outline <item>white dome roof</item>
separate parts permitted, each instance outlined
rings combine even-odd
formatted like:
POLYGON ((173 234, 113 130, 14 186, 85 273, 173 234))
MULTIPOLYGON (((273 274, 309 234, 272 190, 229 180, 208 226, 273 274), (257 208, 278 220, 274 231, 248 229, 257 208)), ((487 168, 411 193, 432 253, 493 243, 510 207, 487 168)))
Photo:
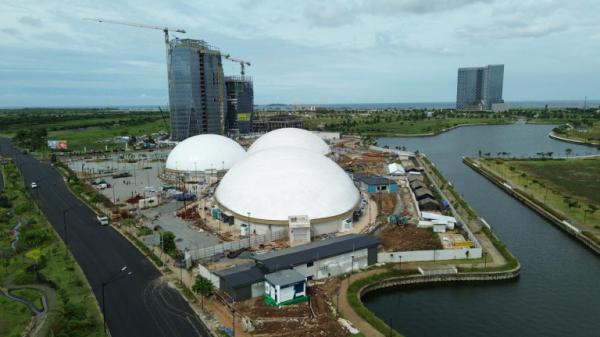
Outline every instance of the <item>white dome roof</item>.
POLYGON ((330 149, 323 139, 311 132, 303 129, 293 128, 283 128, 274 130, 260 137, 252 144, 248 150, 248 153, 254 153, 261 150, 278 147, 298 147, 325 155, 326 154, 330 153, 330 149))
POLYGON ((225 174, 215 192, 215 198, 221 206, 241 216, 246 216, 249 211, 252 219, 257 219, 288 222, 288 216, 297 215, 308 215, 313 220, 338 216, 353 210, 359 200, 359 192, 352 181, 340 166, 327 157, 307 150, 291 147, 281 147, 255 152, 236 164, 225 174))
POLYGON ((166 169, 187 172, 193 172, 197 170, 199 172, 211 169, 229 169, 237 162, 245 157, 246 153, 242 146, 233 140, 223 136, 212 134, 204 134, 187 138, 178 144, 169 154, 166 163, 166 169))

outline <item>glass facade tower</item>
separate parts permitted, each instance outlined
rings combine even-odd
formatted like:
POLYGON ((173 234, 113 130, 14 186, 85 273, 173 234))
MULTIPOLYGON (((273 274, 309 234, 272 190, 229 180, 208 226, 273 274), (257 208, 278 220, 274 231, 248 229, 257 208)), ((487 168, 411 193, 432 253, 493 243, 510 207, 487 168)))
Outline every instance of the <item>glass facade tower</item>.
POLYGON ((179 141, 198 134, 223 134, 225 105, 224 101, 225 87, 221 56, 220 52, 202 40, 182 39, 174 39, 169 42, 168 60, 169 103, 171 130, 171 139, 179 141))
POLYGON ((487 110, 491 110, 493 104, 504 102, 502 98, 503 84, 504 65, 489 65, 485 67, 458 68, 457 90, 456 109, 462 109, 487 110))
POLYGON ((252 123, 254 115, 253 92, 253 83, 251 77, 241 76, 228 76, 226 79, 227 105, 225 122, 226 126, 226 131, 229 133, 234 133, 238 132, 244 134, 252 131, 252 123))

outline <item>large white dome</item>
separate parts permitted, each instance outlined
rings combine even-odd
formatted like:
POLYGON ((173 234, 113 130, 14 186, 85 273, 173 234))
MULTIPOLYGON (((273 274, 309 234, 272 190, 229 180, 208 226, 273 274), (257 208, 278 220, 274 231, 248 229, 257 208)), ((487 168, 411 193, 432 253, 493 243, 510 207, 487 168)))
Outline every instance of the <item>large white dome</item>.
POLYGON ((166 168, 169 170, 187 172, 201 172, 206 170, 215 169, 219 170, 231 168, 237 162, 245 157, 246 153, 242 146, 233 140, 223 136, 212 134, 204 134, 187 138, 178 144, 169 154, 166 163, 166 168))
POLYGON ((282 128, 267 133, 259 138, 252 144, 248 150, 248 153, 255 153, 255 152, 271 148, 282 147, 296 147, 322 154, 326 154, 330 153, 330 149, 323 139, 311 132, 303 129, 293 128, 282 128))
POLYGON ((347 174, 335 162, 323 155, 303 149, 291 147, 281 147, 259 151, 250 155, 232 167, 222 179, 215 193, 216 200, 222 207, 245 218, 249 211, 252 221, 268 220, 266 222, 288 223, 288 216, 297 215, 308 215, 312 221, 346 215, 357 206, 359 199, 359 192, 347 174))

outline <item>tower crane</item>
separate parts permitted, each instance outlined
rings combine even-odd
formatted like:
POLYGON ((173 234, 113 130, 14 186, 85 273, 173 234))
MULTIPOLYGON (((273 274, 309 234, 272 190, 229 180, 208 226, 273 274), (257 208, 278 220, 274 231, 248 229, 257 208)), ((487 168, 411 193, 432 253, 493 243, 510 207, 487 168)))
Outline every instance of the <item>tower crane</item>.
POLYGON ((110 20, 99 18, 84 18, 84 20, 95 21, 101 23, 107 23, 116 24, 134 27, 150 29, 161 30, 165 33, 165 44, 169 44, 169 31, 180 33, 186 33, 185 29, 174 29, 166 27, 153 26, 149 25, 135 23, 118 21, 114 20, 110 20))
POLYGON ((226 57, 224 58, 233 62, 239 63, 241 68, 241 76, 244 77, 245 73, 245 66, 250 66, 251 64, 250 62, 240 59, 232 57, 228 54, 223 56, 226 57))

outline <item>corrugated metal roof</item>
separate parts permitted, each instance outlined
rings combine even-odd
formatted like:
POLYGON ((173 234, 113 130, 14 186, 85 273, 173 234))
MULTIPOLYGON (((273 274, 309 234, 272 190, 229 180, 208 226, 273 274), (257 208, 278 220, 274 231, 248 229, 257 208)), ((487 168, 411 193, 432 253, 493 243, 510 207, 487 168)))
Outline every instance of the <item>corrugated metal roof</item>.
POLYGON ((369 185, 385 185, 396 184, 395 182, 389 179, 383 177, 377 176, 360 176, 359 180, 369 185))
POLYGON ((293 269, 288 269, 284 270, 278 271, 277 272, 265 275, 264 279, 273 285, 283 286, 305 281, 306 279, 304 275, 297 271, 293 269))
POLYGON ((235 288, 252 284, 263 281, 264 279, 264 272, 253 263, 233 267, 232 268, 216 271, 215 270, 214 274, 220 277, 222 281, 226 282, 230 287, 235 288))
POLYGON ((317 260, 339 255, 366 248, 375 247, 379 245, 379 241, 374 237, 368 235, 356 234, 347 235, 319 241, 286 249, 253 256, 257 263, 265 267, 268 271, 272 272, 293 267, 294 266, 305 264, 317 260))

